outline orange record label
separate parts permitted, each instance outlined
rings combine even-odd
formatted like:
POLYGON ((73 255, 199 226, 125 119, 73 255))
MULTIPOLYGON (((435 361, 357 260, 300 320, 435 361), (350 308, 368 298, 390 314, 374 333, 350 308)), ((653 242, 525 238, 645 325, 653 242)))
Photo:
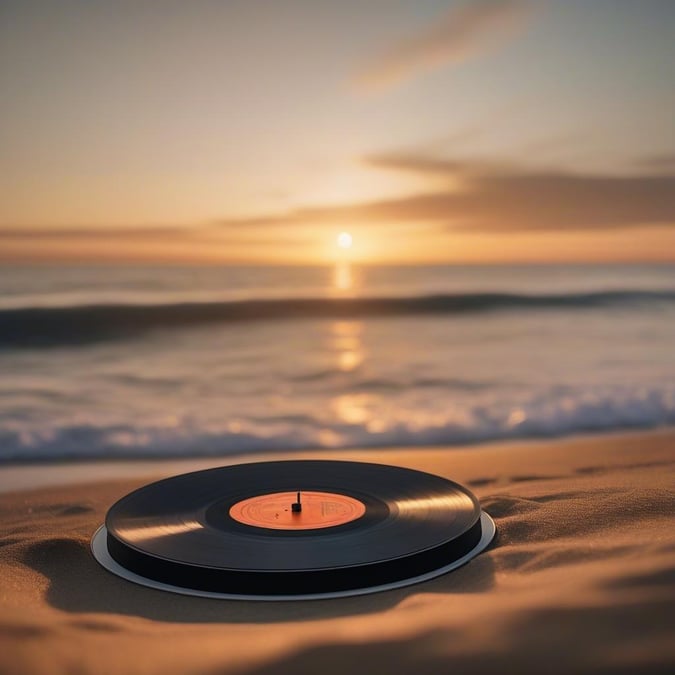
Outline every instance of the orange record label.
POLYGON ((367 507, 359 500, 340 494, 322 492, 300 491, 298 503, 298 492, 287 492, 267 494, 253 497, 238 502, 231 507, 229 514, 235 520, 244 524, 263 528, 285 530, 317 529, 338 526, 355 520, 364 515, 367 507))

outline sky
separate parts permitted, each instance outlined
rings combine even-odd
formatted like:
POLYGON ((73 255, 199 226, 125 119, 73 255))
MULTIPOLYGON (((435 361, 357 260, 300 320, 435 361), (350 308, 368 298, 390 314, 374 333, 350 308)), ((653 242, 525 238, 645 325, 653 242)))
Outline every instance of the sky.
POLYGON ((339 0, 190 0, 115 0, 0 0, 0 261, 323 264, 341 255, 366 264, 601 261, 675 261, 675 3, 670 0, 339 0), (353 247, 341 252, 336 242, 341 231, 352 234, 353 247))

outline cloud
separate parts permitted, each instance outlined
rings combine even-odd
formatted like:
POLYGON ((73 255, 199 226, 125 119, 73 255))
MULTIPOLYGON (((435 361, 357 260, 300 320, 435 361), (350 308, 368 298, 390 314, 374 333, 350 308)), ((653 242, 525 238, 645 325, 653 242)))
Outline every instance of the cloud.
POLYGON ((671 172, 675 170, 675 153, 663 153, 644 157, 639 160, 637 164, 641 167, 650 170, 671 172))
POLYGON ((170 243, 203 243, 224 244, 241 247, 272 248, 285 244, 301 242, 304 237, 296 232, 274 232, 262 239, 255 229, 244 227, 245 221, 238 226, 224 229, 220 223, 203 223, 195 225, 140 226, 136 227, 122 226, 61 227, 0 227, 0 242, 85 244, 98 243, 104 245, 111 243, 165 244, 170 243))
POLYGON ((405 171, 429 178, 430 191, 404 196, 359 203, 303 208, 253 217, 234 218, 188 227, 164 227, 65 229, 35 229, 17 228, 0 230, 0 242, 17 240, 70 241, 100 240, 213 243, 244 247, 273 249, 283 244, 298 244, 317 236, 321 227, 347 227, 355 223, 386 227, 390 225, 416 227, 423 225, 437 230, 485 233, 592 231, 659 226, 675 226, 675 172, 652 171, 625 175, 577 173, 559 170, 535 170, 497 162, 442 159, 422 154, 391 153, 365 157, 366 164, 380 170, 405 171))
POLYGON ((300 225, 337 225, 358 222, 387 225, 400 224, 432 224, 441 229, 481 232, 554 231, 577 231, 675 224, 675 175, 653 174, 611 175, 574 173, 557 170, 526 170, 514 165, 452 161, 423 156, 392 154, 366 158, 370 164, 381 169, 404 170, 434 177, 436 186, 439 178, 447 177, 447 187, 402 197, 348 205, 307 208, 255 218, 224 220, 221 225, 227 227, 270 227, 300 225))
POLYGON ((390 153, 392 154, 372 155, 364 159, 365 163, 375 168, 390 169, 430 175, 436 175, 452 177, 459 175, 464 175, 471 169, 468 165, 462 162, 436 158, 432 156, 400 153, 390 153))
POLYGON ((44 228, 17 227, 0 229, 0 239, 11 240, 23 240, 38 239, 42 240, 65 239, 81 240, 86 239, 115 239, 120 238, 126 240, 150 240, 175 236, 182 237, 190 232, 188 228, 181 226, 166 226, 128 227, 100 226, 88 228, 60 228, 56 227, 44 228))
POLYGON ((515 35, 526 26, 533 12, 534 2, 530 0, 474 0, 458 7, 453 7, 418 32, 404 37, 376 56, 357 73, 354 80, 358 87, 367 91, 382 91, 396 86, 416 76, 449 64, 457 64, 477 55, 490 51, 515 35))

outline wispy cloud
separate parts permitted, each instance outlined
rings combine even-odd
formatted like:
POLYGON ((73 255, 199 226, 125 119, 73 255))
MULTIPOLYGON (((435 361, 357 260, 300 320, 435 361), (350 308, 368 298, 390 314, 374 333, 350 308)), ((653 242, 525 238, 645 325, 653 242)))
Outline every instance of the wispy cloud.
POLYGON ((292 231, 281 231, 276 227, 262 239, 255 227, 248 226, 248 220, 233 221, 233 226, 224 229, 221 222, 189 225, 145 226, 134 227, 124 226, 92 226, 87 228, 79 227, 0 227, 0 242, 83 244, 97 243, 102 245, 123 243, 128 244, 173 244, 207 243, 259 249, 272 248, 285 244, 303 242, 306 238, 305 233, 292 231))
POLYGON ((354 81, 357 86, 367 91, 380 91, 392 88, 420 74, 451 64, 457 64, 477 55, 490 51, 516 35, 527 26, 536 5, 533 0, 475 0, 457 7, 453 7, 417 32, 402 38, 377 55, 356 74, 354 81))
POLYGON ((675 171, 675 153, 663 153, 647 156, 642 158, 638 161, 637 165, 645 169, 659 171, 671 172, 675 171))
POLYGON ((366 160, 379 169, 405 170, 433 177, 437 187, 439 178, 447 177, 447 187, 402 197, 349 205, 307 208, 255 218, 226 220, 221 223, 225 228, 245 226, 266 228, 282 225, 334 225, 362 222, 372 224, 432 224, 442 229, 483 232, 552 231, 577 231, 675 224, 675 174, 641 173, 625 175, 575 173, 558 170, 526 170, 514 165, 444 160, 421 155, 383 154, 366 160))
POLYGON ((182 238, 189 234, 194 229, 183 226, 162 226, 130 227, 100 226, 87 228, 63 228, 55 227, 45 228, 17 227, 0 229, 0 240, 24 240, 37 239, 44 240, 57 239, 61 240, 106 239, 122 239, 126 241, 145 240, 156 240, 160 238, 178 237, 182 238))

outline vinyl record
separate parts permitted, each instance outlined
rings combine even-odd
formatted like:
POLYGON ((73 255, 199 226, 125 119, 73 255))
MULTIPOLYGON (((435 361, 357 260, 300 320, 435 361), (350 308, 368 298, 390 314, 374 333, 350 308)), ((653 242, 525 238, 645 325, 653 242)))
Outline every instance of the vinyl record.
POLYGON ((409 584, 435 576, 466 562, 489 544, 495 527, 470 491, 458 484, 434 475, 393 466, 353 462, 311 460, 243 464, 184 474, 147 485, 125 496, 108 510, 105 526, 95 535, 92 547, 97 560, 111 571, 138 583, 189 594, 258 599, 286 599, 360 594, 409 584))

